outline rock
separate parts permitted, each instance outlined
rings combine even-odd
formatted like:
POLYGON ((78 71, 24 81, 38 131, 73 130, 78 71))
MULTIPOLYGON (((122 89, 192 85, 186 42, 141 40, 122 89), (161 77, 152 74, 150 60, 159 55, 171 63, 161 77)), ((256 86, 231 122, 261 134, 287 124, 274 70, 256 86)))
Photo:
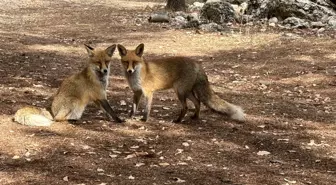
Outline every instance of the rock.
POLYGON ((254 19, 252 15, 242 15, 242 21, 241 19, 242 23, 246 24, 247 23, 252 23, 253 24, 254 19))
POLYGON ((311 27, 314 28, 319 28, 327 26, 320 21, 317 22, 311 22, 311 27))
POLYGON ((278 23, 278 18, 277 17, 273 17, 269 19, 268 22, 270 23, 274 23, 274 24, 278 23))
POLYGON ((194 12, 190 14, 187 16, 188 24, 187 22, 186 27, 190 28, 194 27, 198 27, 199 26, 201 21, 200 20, 200 16, 198 12, 194 12))
POLYGON ((171 19, 171 25, 176 28, 180 29, 186 27, 186 26, 188 22, 183 16, 177 16, 171 19))
POLYGON ((281 35, 282 39, 289 40, 294 40, 302 38, 299 36, 299 35, 291 33, 284 33, 281 35))
POLYGON ((336 29, 336 16, 332 16, 328 18, 328 24, 331 28, 336 29))
POLYGON ((286 18, 283 22, 286 26, 287 24, 291 26, 291 28, 308 28, 309 26, 310 25, 306 22, 305 21, 305 20, 295 17, 290 17, 286 18))
POLYGON ((190 10, 188 11, 192 12, 196 11, 200 11, 204 5, 204 3, 199 2, 195 2, 187 8, 190 10))
POLYGON ((223 31, 224 29, 221 25, 214 23, 211 23, 207 24, 203 24, 198 27, 203 31, 210 32, 212 32, 223 31))
POLYGON ((233 8, 230 3, 220 1, 218 2, 207 2, 203 7, 201 11, 201 18, 209 21, 210 22, 214 22, 218 24, 224 24, 229 22, 233 22, 235 19, 236 18, 234 9, 233 8))
POLYGON ((269 0, 254 0, 249 2, 249 4, 247 12, 255 17, 261 18, 270 17, 276 17, 283 20, 289 17, 295 17, 312 21, 321 21, 322 17, 326 15, 332 16, 336 14, 335 4, 333 4, 327 0, 269 0))
POLYGON ((187 18, 188 14, 186 12, 180 11, 176 11, 178 12, 174 12, 174 17, 179 16, 183 16, 181 17, 187 18))
POLYGON ((231 5, 234 10, 235 15, 235 19, 237 20, 241 20, 242 17, 246 12, 248 5, 245 1, 244 3, 240 4, 241 5, 231 4, 231 5))
POLYGON ((239 5, 243 3, 249 1, 247 0, 207 0, 206 3, 217 2, 227 2, 231 4, 234 4, 239 5))
POLYGON ((325 31, 325 28, 321 28, 317 30, 318 35, 319 34, 325 31))
POLYGON ((268 24, 270 25, 268 26, 272 27, 276 27, 276 24, 272 22, 268 24))
POLYGON ((150 22, 156 22, 160 23, 164 22, 168 22, 170 21, 170 17, 169 17, 168 13, 164 12, 159 12, 161 13, 155 13, 151 14, 148 20, 150 22))

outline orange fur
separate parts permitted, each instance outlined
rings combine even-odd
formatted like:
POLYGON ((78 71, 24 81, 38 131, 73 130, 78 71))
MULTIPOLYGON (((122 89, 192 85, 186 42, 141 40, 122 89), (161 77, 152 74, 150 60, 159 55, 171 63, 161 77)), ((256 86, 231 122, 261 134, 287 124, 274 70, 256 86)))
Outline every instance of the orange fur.
MULTIPOLYGON (((80 119, 88 103, 93 102, 95 103, 117 122, 123 122, 114 112, 108 103, 106 97, 106 90, 108 83, 108 79, 109 75, 111 58, 115 49, 116 45, 113 45, 104 50, 96 49, 86 45, 86 48, 89 56, 89 60, 86 67, 79 73, 73 75, 65 79, 62 83, 53 99, 51 109, 54 121, 72 120, 76 120, 80 119)), ((19 114, 25 116, 24 120, 17 117, 19 123, 27 125, 26 120, 30 121, 29 125, 34 125, 34 119, 38 113, 35 109, 34 114, 29 113, 25 114, 19 114)), ((25 112, 31 109, 22 108, 17 112, 25 112)))
POLYGON ((200 102, 204 103, 207 106, 216 111, 230 115, 233 120, 244 121, 244 114, 242 109, 238 106, 229 103, 219 98, 213 91, 210 86, 206 75, 201 66, 190 58, 182 57, 176 57, 162 58, 154 60, 148 60, 144 61, 142 57, 145 45, 141 44, 134 50, 127 50, 123 45, 118 45, 119 53, 121 57, 121 61, 125 71, 125 75, 131 88, 134 92, 133 101, 134 99, 131 115, 135 113, 138 107, 139 101, 143 94, 147 100, 147 103, 143 120, 146 121, 149 117, 153 95, 154 92, 172 88, 174 89, 182 105, 181 113, 178 118, 173 121, 176 122, 181 122, 186 113, 188 108, 187 109, 186 99, 191 100, 195 106, 195 113, 193 118, 198 118, 200 110, 200 102))

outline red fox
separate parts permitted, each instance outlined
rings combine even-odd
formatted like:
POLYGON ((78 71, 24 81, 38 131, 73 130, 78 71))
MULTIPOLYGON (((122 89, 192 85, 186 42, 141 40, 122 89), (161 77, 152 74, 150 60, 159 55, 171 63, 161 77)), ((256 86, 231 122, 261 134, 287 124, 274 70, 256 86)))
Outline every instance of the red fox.
POLYGON ((144 95, 147 101, 145 113, 142 119, 144 122, 149 118, 153 96, 155 91, 173 88, 176 93, 178 98, 182 105, 181 111, 178 117, 174 122, 181 122, 187 112, 187 105, 186 100, 188 99, 192 101, 195 107, 195 112, 192 118, 197 119, 199 118, 200 110, 200 102, 215 111, 229 115, 234 120, 241 121, 245 121, 245 115, 242 108, 227 102, 216 95, 210 86, 207 76, 201 66, 190 58, 182 57, 171 57, 145 61, 142 56, 144 52, 144 44, 140 44, 135 50, 127 50, 124 46, 120 45, 117 46, 121 59, 122 65, 125 71, 125 75, 130 87, 134 91, 133 100, 133 107, 131 111, 131 117, 137 110, 141 96, 144 95))
POLYGON ((115 44, 104 50, 95 49, 85 44, 85 46, 89 56, 89 60, 86 68, 85 68, 79 73, 73 75, 65 79, 62 83, 53 99, 51 110, 53 118, 48 111, 34 107, 25 107, 17 111, 13 119, 23 125, 44 126, 50 126, 55 121, 76 120, 80 119, 88 103, 93 102, 106 112, 110 116, 117 122, 123 122, 116 114, 110 106, 107 100, 106 93, 106 89, 108 85, 108 80, 110 69, 111 58, 115 50, 116 46, 115 44))

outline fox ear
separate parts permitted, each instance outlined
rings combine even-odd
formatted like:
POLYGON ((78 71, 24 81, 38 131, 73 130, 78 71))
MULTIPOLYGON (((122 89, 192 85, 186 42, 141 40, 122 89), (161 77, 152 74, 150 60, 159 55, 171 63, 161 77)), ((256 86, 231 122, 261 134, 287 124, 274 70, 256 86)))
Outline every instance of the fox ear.
POLYGON ((123 46, 119 44, 117 46, 119 53, 119 54, 121 57, 126 56, 127 52, 126 48, 123 46))
POLYGON ((105 51, 108 56, 111 57, 112 57, 113 54, 116 48, 116 45, 114 44, 110 46, 105 50, 105 51))
POLYGON ((135 50, 136 55, 140 57, 142 57, 144 50, 144 44, 142 43, 138 46, 137 47, 135 50))
POLYGON ((85 47, 87 51, 89 56, 92 57, 94 56, 94 51, 93 53, 94 49, 94 48, 86 44, 84 44, 85 47))

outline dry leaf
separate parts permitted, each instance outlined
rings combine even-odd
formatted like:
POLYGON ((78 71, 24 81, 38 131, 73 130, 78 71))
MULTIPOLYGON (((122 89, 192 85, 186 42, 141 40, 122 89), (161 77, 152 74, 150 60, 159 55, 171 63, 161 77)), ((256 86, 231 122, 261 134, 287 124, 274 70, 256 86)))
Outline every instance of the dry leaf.
POLYGON ((17 155, 16 155, 11 158, 13 159, 19 159, 21 157, 17 155))
POLYGON ((285 181, 289 183, 294 184, 296 183, 296 181, 292 181, 285 178, 284 179, 285 181))
POLYGON ((125 106, 126 105, 126 101, 125 100, 121 100, 120 103, 121 106, 125 106))
POLYGON ((136 166, 137 167, 144 166, 146 164, 144 163, 136 163, 135 167, 136 166))
POLYGON ((159 163, 159 165, 164 167, 165 166, 169 166, 171 164, 164 162, 163 163, 159 163))
POLYGON ((98 167, 97 172, 104 172, 104 170, 100 168, 99 169, 98 167))
POLYGON ((135 179, 135 177, 131 175, 128 177, 128 179, 133 180, 135 179))
POLYGON ((136 154, 129 154, 131 155, 127 155, 124 159, 128 159, 136 157, 136 154))
POLYGON ((257 154, 257 155, 262 156, 272 154, 270 152, 266 151, 259 151, 257 154))
POLYGON ((183 142, 182 145, 186 147, 189 147, 190 146, 188 142, 183 142))
POLYGON ((176 164, 178 165, 189 165, 185 162, 180 162, 178 163, 176 164))
POLYGON ((121 154, 122 152, 115 150, 112 151, 112 152, 117 154, 121 154))
POLYGON ((138 149, 140 147, 135 145, 130 147, 132 149, 138 149))
POLYGON ((177 177, 173 177, 173 180, 178 183, 183 183, 187 181, 181 179, 177 177))
POLYGON ((114 158, 116 158, 118 156, 114 154, 110 154, 109 157, 114 158))
POLYGON ((63 181, 64 181, 68 182, 69 181, 68 176, 64 176, 66 177, 63 177, 63 181))
POLYGON ((177 149, 177 153, 174 154, 176 155, 181 154, 183 151, 183 149, 177 149))
POLYGON ((92 148, 91 147, 87 145, 83 145, 82 148, 85 150, 92 148))

